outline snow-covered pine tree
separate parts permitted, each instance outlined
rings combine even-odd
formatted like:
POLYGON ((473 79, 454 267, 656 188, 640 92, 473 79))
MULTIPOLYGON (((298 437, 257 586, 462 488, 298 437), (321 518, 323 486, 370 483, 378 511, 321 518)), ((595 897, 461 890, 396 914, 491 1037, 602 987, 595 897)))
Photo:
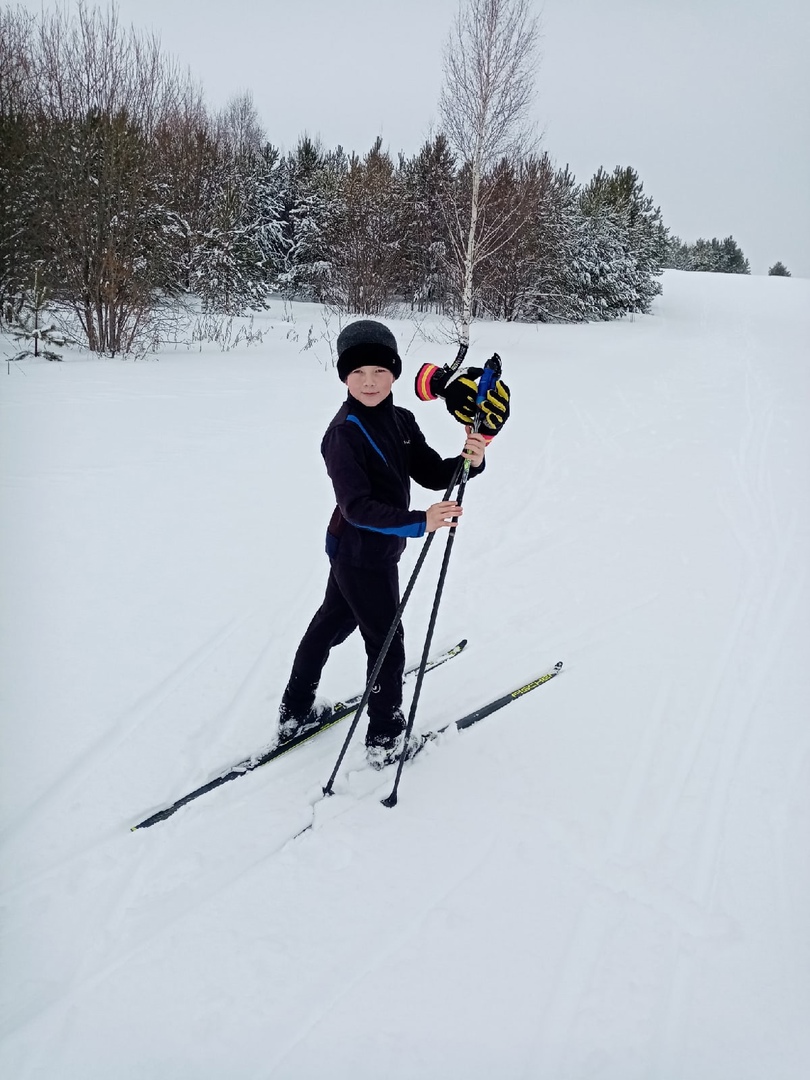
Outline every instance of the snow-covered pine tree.
POLYGON ((32 274, 33 265, 41 251, 41 235, 37 228, 38 209, 37 190, 38 163, 28 148, 30 134, 27 122, 21 119, 0 116, 0 144, 4 148, 0 160, 0 325, 10 320, 10 312, 32 274))
POLYGON ((258 163, 258 181, 257 202, 260 225, 259 230, 259 243, 261 247, 265 281, 267 290, 274 288, 276 273, 276 256, 283 243, 283 202, 279 193, 282 163, 279 151, 273 145, 265 144, 260 154, 260 159, 258 163))
POLYGON ((725 273, 741 274, 750 275, 750 265, 748 260, 737 243, 732 236, 728 236, 721 243, 721 264, 725 273))
POLYGON ((777 261, 774 265, 769 268, 768 273, 769 276, 791 277, 791 273, 781 261, 777 261))
POLYGON ((218 149, 216 131, 197 90, 183 96, 176 110, 160 124, 156 133, 157 152, 168 193, 168 205, 177 225, 172 246, 173 255, 167 281, 168 291, 187 293, 191 292, 191 275, 198 237, 204 232, 208 210, 206 178, 214 171, 218 149))
POLYGON ((37 216, 38 189, 37 158, 32 148, 35 110, 33 48, 34 17, 21 8, 0 8, 0 169, 0 325, 10 321, 26 282, 30 282, 35 261, 38 255, 37 216))
POLYGON ((689 271, 693 269, 691 251, 688 245, 683 242, 680 237, 674 235, 670 235, 666 248, 662 265, 666 269, 673 269, 689 271))
POLYGON ((400 160, 404 202, 401 254, 401 288, 403 299, 419 311, 447 312, 450 302, 451 289, 447 260, 448 244, 447 231, 448 211, 452 203, 452 193, 456 181, 455 158, 444 135, 440 133, 426 142, 415 157, 400 160))
POLYGON ((264 153, 264 138, 250 94, 246 93, 231 100, 216 121, 215 154, 209 157, 203 181, 203 214, 192 255, 189 275, 190 287, 202 300, 204 308, 230 315, 238 315, 250 308, 260 308, 265 305, 267 290, 267 175, 275 164, 272 152, 264 153))
POLYGON ((271 186, 272 196, 277 206, 277 226, 269 240, 271 249, 273 284, 283 295, 289 298, 321 300, 328 298, 333 267, 329 237, 333 229, 333 221, 340 208, 340 184, 349 164, 341 147, 328 154, 319 143, 304 135, 296 148, 280 161, 271 186))
POLYGON ((378 137, 371 149, 362 159, 355 155, 351 157, 340 188, 339 209, 332 221, 329 236, 333 269, 330 284, 330 300, 350 312, 366 315, 381 315, 387 311, 395 297, 401 276, 401 243, 404 214, 403 184, 390 156, 382 147, 382 140, 378 137))
POLYGON ((503 159, 482 182, 482 225, 489 217, 488 242, 489 251, 482 258, 479 250, 478 280, 474 313, 485 313, 491 317, 510 321, 525 317, 528 298, 533 282, 539 274, 538 236, 531 213, 538 201, 539 176, 536 159, 531 158, 515 164, 503 159))
POLYGON ((262 244, 262 222, 260 214, 261 188, 259 173, 252 158, 238 155, 228 146, 221 148, 206 178, 204 185, 206 212, 193 249, 189 278, 191 290, 201 298, 205 309, 232 315, 242 314, 246 309, 264 307, 267 289, 265 277, 265 255, 262 244))
POLYGON ((619 305, 611 311, 614 317, 633 312, 647 312, 654 297, 661 293, 660 276, 667 249, 667 232, 663 225, 659 208, 655 207, 652 199, 644 195, 643 186, 636 171, 630 167, 618 167, 609 176, 601 167, 582 192, 581 207, 584 214, 604 224, 619 242, 622 252, 617 269, 621 269, 623 284, 613 298, 619 305))
POLYGON ((710 240, 699 238, 693 245, 685 245, 684 260, 687 264, 681 268, 697 271, 708 272, 750 274, 749 263, 733 237, 730 236, 721 241, 717 237, 710 240))
POLYGON ((688 246, 691 266, 691 270, 699 272, 722 272, 720 247, 719 242, 716 238, 711 241, 700 238, 693 244, 688 246))
POLYGON ((635 296, 633 281, 635 269, 634 261, 627 251, 626 240, 620 227, 610 214, 584 213, 580 205, 572 218, 570 238, 570 261, 565 290, 569 298, 566 308, 569 317, 578 321, 608 320, 622 316, 632 309, 635 296))
POLYGON ((571 174, 554 166, 547 154, 538 157, 530 156, 522 162, 514 178, 520 223, 520 228, 508 230, 504 244, 481 267, 481 289, 489 310, 497 318, 539 321, 554 321, 568 318, 566 281, 570 262, 570 210, 575 184, 571 174))
POLYGON ((41 278, 41 267, 35 266, 33 272, 33 279, 30 287, 22 289, 14 300, 7 302, 7 322, 11 337, 25 347, 11 359, 17 361, 30 356, 37 357, 41 356, 50 361, 60 361, 62 356, 54 350, 65 346, 66 342, 63 334, 54 322, 48 320, 46 306, 48 295, 41 278))

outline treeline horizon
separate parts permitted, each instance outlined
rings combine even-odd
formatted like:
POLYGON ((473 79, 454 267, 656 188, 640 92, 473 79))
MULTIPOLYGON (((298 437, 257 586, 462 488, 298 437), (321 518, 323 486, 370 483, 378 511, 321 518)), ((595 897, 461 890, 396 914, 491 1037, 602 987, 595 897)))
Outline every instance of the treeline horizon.
MULTIPOLYGON (((270 294, 327 303, 354 314, 378 316, 406 308, 457 316, 460 299, 452 246, 469 212, 470 173, 440 131, 417 154, 391 156, 379 139, 361 155, 302 136, 294 150, 282 154, 266 137, 249 93, 237 96, 218 114, 209 112, 200 89, 164 55, 156 38, 120 28, 117 13, 79 6, 72 15, 59 10, 35 16, 18 8, 0 8, 0 325, 22 324, 26 310, 51 302, 70 312, 78 335, 92 351, 126 353, 147 335, 159 334, 160 312, 187 297, 197 297, 205 310, 231 315, 262 307, 270 294)), ((547 322, 604 320, 649 311, 665 267, 750 273, 747 261, 732 237, 688 245, 671 235, 633 167, 600 170, 584 185, 542 151, 500 161, 483 176, 486 194, 474 279, 473 310, 477 318, 547 322)))

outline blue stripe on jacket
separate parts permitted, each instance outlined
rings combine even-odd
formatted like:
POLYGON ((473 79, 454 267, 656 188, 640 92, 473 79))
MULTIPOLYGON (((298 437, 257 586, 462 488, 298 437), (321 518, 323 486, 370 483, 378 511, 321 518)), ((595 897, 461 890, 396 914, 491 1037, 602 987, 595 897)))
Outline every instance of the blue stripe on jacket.
POLYGON ((354 527, 387 535, 392 535, 407 538, 417 538, 424 535, 426 527, 426 521, 418 522, 408 525, 397 527, 377 527, 361 525, 353 521, 349 521, 354 527))
MULTIPOLYGON (((398 527, 377 527, 361 525, 356 522, 349 521, 354 527, 387 535, 393 535, 408 538, 418 538, 424 535, 426 527, 426 521, 398 527)), ((387 465, 387 460, 381 450, 374 441, 361 421, 353 414, 349 414, 346 419, 358 426, 373 448, 387 465)))
POLYGON ((346 418, 348 422, 351 422, 357 425, 365 436, 373 448, 381 458, 386 465, 388 465, 387 459, 380 448, 374 441, 365 427, 359 419, 353 414, 349 414, 346 418))

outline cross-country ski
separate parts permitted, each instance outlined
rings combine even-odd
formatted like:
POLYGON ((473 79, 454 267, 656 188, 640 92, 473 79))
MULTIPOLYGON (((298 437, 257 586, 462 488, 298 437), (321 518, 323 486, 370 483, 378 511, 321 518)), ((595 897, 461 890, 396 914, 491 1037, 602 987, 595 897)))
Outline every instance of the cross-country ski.
MULTIPOLYGON (((146 828, 165 820, 189 803, 230 781, 240 778, 262 766, 281 757, 319 735, 352 714, 363 696, 359 694, 340 702, 336 702, 324 710, 316 725, 288 741, 274 744, 238 762, 168 806, 155 812, 132 827, 133 831, 146 828)), ((426 670, 433 670, 461 653, 468 643, 464 638, 456 646, 436 656, 428 665, 426 670)), ((405 671, 405 678, 411 677, 416 669, 411 668, 405 671)))

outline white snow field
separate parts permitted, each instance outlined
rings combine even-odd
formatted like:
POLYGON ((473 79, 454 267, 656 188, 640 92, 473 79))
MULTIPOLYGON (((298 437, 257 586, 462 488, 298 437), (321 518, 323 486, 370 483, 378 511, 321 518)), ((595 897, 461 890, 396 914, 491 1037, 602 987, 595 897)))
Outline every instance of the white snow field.
MULTIPOLYGON (((338 328, 318 307, 276 305, 257 319, 264 343, 224 354, 180 348, 135 363, 68 354, 62 364, 30 361, 0 371, 2 641, 2 913, 0 1075, 9 1080, 603 1080, 807 1080, 810 1059, 810 280, 669 273, 652 316, 585 327, 475 324, 469 362, 500 352, 513 397, 513 418, 489 450, 488 472, 469 486, 435 634, 436 650, 468 636, 466 653, 426 677, 416 723, 430 729, 517 685, 562 658, 563 675, 469 730, 444 737, 404 770, 397 808, 382 807, 393 777, 365 769, 358 735, 329 800, 317 802, 343 739, 345 723, 281 760, 206 795, 148 830, 129 827, 274 738, 275 711, 297 640, 320 600, 328 568, 321 544, 333 497, 319 454, 320 435, 344 396, 323 333, 338 328)), ((418 403, 411 384, 419 364, 453 359, 432 323, 392 322, 406 362, 394 399, 413 410, 431 442, 450 455, 464 435, 439 403, 418 403)), ((436 540, 405 617, 409 659, 418 660, 447 533, 436 540)), ((362 689, 364 658, 356 637, 333 654, 321 690, 334 699, 362 689)), ((402 565, 403 584, 420 550, 413 541, 402 565)), ((412 505, 424 507, 438 497, 415 488, 412 505)))

